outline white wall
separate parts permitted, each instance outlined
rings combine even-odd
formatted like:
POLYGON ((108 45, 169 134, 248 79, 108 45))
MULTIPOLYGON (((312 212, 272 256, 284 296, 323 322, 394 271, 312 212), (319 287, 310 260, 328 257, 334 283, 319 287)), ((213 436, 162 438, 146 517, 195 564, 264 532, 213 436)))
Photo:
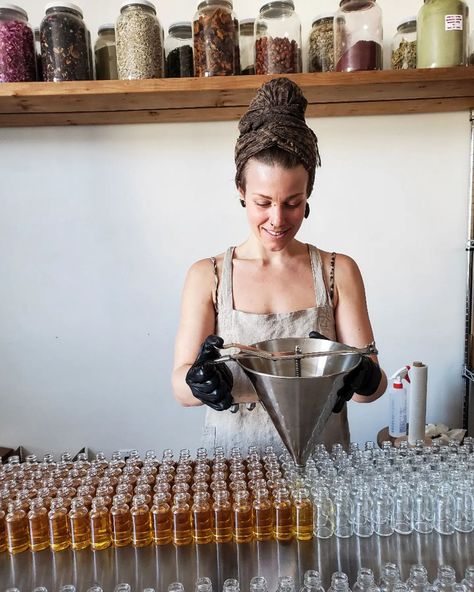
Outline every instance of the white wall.
MULTIPOLYGON (((21 445, 34 452, 76 450, 83 445, 109 452, 117 448, 197 447, 203 414, 201 409, 181 409, 173 400, 170 387, 173 341, 178 320, 180 291, 187 267, 198 258, 213 255, 245 239, 247 228, 233 185, 233 148, 237 132, 237 122, 200 124, 14 129, 0 130, 0 399, 0 444, 21 445)), ((323 163, 311 201, 312 212, 301 233, 301 239, 354 256, 364 273, 371 316, 383 365, 389 372, 417 358, 430 365, 428 419, 457 425, 461 422, 466 230, 469 164, 469 114, 453 114, 309 120, 320 140, 323 163)), ((369 406, 350 404, 353 439, 362 441, 375 438, 378 429, 387 423, 388 401, 384 398, 369 406)), ((418 11, 419 0, 378 0, 384 11, 386 39, 390 41, 397 21, 418 11)), ((115 18, 120 1, 81 0, 90 28, 115 18)), ((163 0, 157 5, 163 24, 192 17, 195 2, 163 0)), ((335 0, 295 2, 307 29, 314 14, 336 7, 335 0)), ((239 18, 251 17, 260 4, 245 0, 235 0, 234 5, 239 18)), ((35 25, 41 18, 42 8, 36 0, 21 1, 35 25)))

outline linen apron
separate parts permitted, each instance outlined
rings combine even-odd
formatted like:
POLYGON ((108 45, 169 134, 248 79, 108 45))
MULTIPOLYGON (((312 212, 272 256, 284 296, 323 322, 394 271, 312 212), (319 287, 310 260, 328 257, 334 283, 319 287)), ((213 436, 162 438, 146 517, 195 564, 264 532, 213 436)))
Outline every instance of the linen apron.
MULTIPOLYGON (((321 256, 316 246, 308 245, 316 299, 316 307, 285 313, 259 314, 235 310, 233 304, 233 259, 234 247, 230 247, 225 253, 221 279, 218 285, 217 300, 216 334, 223 338, 224 343, 241 343, 246 345, 277 338, 294 337, 307 337, 311 331, 315 330, 336 342, 336 332, 333 307, 324 279, 321 256)), ((237 413, 226 411, 216 411, 208 407, 202 441, 202 445, 212 453, 215 446, 222 446, 227 456, 233 446, 239 446, 245 454, 249 445, 256 445, 261 452, 268 445, 273 445, 277 453, 285 448, 283 443, 268 414, 260 402, 257 402, 255 409, 251 411, 247 410, 245 405, 241 404, 237 413)), ((330 449, 333 444, 339 442, 347 449, 350 439, 346 405, 340 413, 331 415, 319 441, 323 443, 330 449)), ((235 402, 257 400, 257 396, 250 380, 236 363, 230 362, 228 366, 232 372, 234 381, 232 395, 235 402)))

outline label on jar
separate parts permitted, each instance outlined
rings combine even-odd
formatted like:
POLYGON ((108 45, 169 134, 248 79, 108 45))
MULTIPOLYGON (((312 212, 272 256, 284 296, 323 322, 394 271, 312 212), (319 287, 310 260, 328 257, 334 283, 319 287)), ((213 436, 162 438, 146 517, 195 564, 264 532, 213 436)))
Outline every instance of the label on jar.
POLYGON ((448 31, 456 30, 457 31, 463 31, 463 15, 455 14, 457 15, 445 15, 445 30, 448 31))

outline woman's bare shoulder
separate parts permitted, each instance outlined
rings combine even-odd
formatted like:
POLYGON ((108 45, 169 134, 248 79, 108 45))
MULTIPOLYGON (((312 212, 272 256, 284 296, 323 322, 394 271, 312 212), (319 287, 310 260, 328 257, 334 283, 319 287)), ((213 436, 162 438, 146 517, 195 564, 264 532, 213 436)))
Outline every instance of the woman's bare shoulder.
MULTIPOLYGON (((335 261, 335 270, 341 278, 347 276, 353 276, 356 274, 360 274, 359 267, 353 258, 345 254, 336 252, 335 261)), ((323 265, 324 270, 330 270, 333 253, 319 249, 319 251, 323 265)))
POLYGON ((215 290, 216 278, 215 274, 216 272, 213 259, 215 259, 218 276, 220 279, 224 256, 224 252, 214 257, 210 257, 198 260, 192 264, 187 273, 185 285, 186 290, 191 290, 197 294, 200 293, 213 294, 215 290))

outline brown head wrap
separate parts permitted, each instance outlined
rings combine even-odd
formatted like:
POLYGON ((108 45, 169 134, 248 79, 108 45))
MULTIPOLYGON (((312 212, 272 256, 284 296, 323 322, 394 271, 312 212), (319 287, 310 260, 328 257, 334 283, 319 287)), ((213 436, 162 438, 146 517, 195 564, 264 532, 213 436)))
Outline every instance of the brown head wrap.
POLYGON ((240 135, 236 143, 235 152, 236 175, 235 179, 237 187, 241 186, 242 173, 248 160, 262 151, 275 146, 296 156, 309 174, 308 187, 308 197, 311 193, 313 188, 316 168, 321 165, 317 137, 305 122, 305 113, 307 102, 299 86, 286 78, 276 78, 266 83, 258 90, 247 111, 242 117, 239 123, 240 135))

